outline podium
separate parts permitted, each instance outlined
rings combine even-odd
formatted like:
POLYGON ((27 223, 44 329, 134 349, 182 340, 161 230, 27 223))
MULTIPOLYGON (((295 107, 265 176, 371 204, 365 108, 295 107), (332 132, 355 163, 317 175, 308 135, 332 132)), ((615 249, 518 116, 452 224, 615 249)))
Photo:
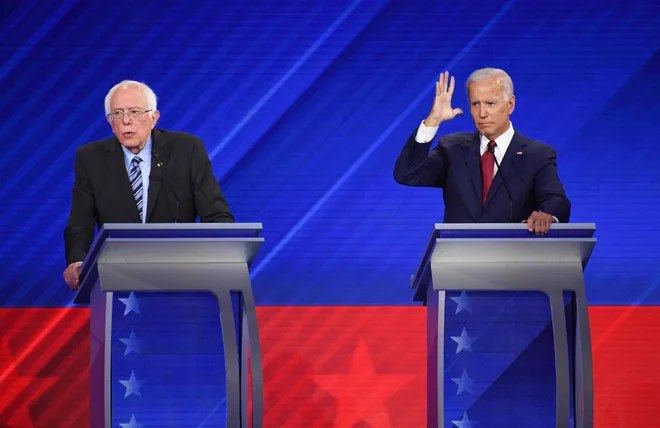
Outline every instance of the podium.
POLYGON ((264 241, 260 236, 262 224, 216 223, 190 223, 186 224, 106 224, 98 233, 82 266, 81 284, 73 303, 90 305, 90 347, 91 427, 147 427, 248 426, 250 405, 252 426, 263 426, 262 365, 255 306, 248 269, 264 241), (248 402, 248 378, 251 378, 251 403, 248 402))
POLYGON ((583 273, 596 242, 594 224, 553 224, 547 235, 538 236, 526 230, 526 224, 436 224, 419 267, 411 279, 415 301, 423 302, 427 308, 428 427, 469 427, 475 425, 493 427, 569 427, 584 428, 593 426, 593 392, 592 355, 588 312, 583 273))

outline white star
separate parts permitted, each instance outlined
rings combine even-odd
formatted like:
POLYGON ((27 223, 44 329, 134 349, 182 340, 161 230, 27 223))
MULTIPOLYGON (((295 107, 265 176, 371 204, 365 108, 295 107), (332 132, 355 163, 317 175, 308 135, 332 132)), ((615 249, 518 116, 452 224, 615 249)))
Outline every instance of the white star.
POLYGON ((140 341, 136 339, 136 334, 132 328, 128 338, 119 338, 120 341, 126 345, 124 356, 128 355, 131 352, 135 352, 139 354, 140 352, 139 347, 140 341))
POLYGON ((126 398, 133 394, 137 395, 139 397, 141 397, 140 387, 144 384, 144 381, 138 381, 133 370, 131 373, 130 378, 127 380, 119 381, 126 389, 124 398, 126 398))
POLYGON ((472 298, 468 297, 467 292, 463 289, 459 297, 450 297, 457 305, 455 313, 456 314, 460 313, 463 310, 465 310, 472 314, 472 298))
POLYGON ((121 423, 119 424, 121 428, 140 428, 144 426, 142 425, 137 422, 134 414, 132 414, 131 418, 129 423, 121 423))
POLYGON ((119 299, 122 303, 126 305, 125 311, 124 312, 124 316, 130 313, 131 312, 135 312, 140 315, 140 309, 139 305, 138 300, 135 295, 134 292, 130 292, 130 293, 128 298, 119 298, 119 299))
POLYGON ((452 421, 452 424, 456 425, 459 428, 472 428, 472 424, 473 422, 476 426, 476 421, 472 422, 470 421, 466 412, 464 412, 462 419, 458 421, 452 421))
POLYGON ((464 368, 461 378, 452 378, 452 381, 458 385, 458 389, 456 394, 457 396, 464 391, 469 392, 467 393, 473 394, 473 388, 472 390, 473 383, 472 379, 468 376, 466 371, 464 368))
POLYGON ((457 354, 464 349, 472 353, 472 345, 476 339, 469 337, 466 330, 464 326, 462 332, 460 336, 452 336, 451 339, 457 343, 457 347, 456 354, 457 354))

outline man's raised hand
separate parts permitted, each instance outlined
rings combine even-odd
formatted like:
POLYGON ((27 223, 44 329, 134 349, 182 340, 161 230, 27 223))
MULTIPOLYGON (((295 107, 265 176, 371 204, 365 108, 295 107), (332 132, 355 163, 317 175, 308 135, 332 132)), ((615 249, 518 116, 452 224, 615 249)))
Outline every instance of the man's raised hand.
POLYGON ((436 88, 434 101, 432 109, 428 117, 425 119, 424 124, 429 127, 437 127, 443 122, 453 119, 456 115, 464 113, 460 108, 451 108, 451 101, 455 86, 455 80, 453 76, 450 79, 448 71, 440 74, 439 80, 436 84, 436 88))

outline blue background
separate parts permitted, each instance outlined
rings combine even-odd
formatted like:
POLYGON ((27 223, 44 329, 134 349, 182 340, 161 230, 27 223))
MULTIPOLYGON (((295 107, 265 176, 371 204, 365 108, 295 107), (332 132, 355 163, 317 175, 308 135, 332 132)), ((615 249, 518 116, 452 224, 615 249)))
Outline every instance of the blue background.
MULTIPOLYGON (((467 111, 463 83, 472 70, 486 66, 505 68, 513 78, 518 103, 511 122, 524 134, 557 147, 559 171, 573 205, 572 222, 596 222, 599 241, 586 274, 589 304, 659 304, 660 230, 656 225, 660 187, 656 137, 660 103, 660 10, 655 1, 547 2, 489 0, 457 2, 395 0, 245 1, 200 1, 167 5, 160 1, 83 2, 65 1, 3 1, 0 6, 0 199, 0 305, 7 307, 66 306, 73 297, 60 276, 64 265, 62 236, 71 196, 74 151, 80 145, 112 135, 103 115, 103 99, 109 88, 124 78, 145 81, 159 96, 160 127, 190 132, 203 137, 219 180, 238 222, 263 222, 266 242, 253 271, 257 304, 411 304, 409 276, 415 269, 434 224, 442 220, 441 190, 397 186, 392 177, 393 164, 403 144, 431 108, 434 82, 441 71, 449 70, 460 82, 453 104, 467 111)), ((467 113, 442 126, 445 133, 474 129, 467 113)))

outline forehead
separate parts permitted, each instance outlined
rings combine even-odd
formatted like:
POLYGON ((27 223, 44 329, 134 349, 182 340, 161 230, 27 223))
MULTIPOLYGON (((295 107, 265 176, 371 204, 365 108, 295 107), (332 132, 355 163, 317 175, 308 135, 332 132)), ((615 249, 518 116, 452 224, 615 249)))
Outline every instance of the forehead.
POLYGON ((132 85, 119 87, 114 93, 111 99, 111 109, 137 107, 146 107, 147 101, 144 92, 139 87, 132 85))
POLYGON ((497 97, 503 95, 503 86, 500 81, 496 78, 490 78, 492 79, 483 80, 470 83, 468 90, 470 99, 477 99, 497 97))

